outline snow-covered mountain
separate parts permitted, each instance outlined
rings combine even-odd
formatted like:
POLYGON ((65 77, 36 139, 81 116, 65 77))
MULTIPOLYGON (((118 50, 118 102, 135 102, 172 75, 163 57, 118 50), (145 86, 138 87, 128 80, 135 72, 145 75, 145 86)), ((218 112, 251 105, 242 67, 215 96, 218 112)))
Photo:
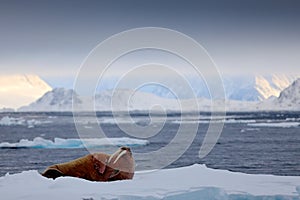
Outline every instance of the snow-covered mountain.
POLYGON ((290 86, 281 92, 279 97, 278 100, 279 103, 283 103, 287 105, 298 105, 296 104, 300 105, 300 78, 299 78, 290 86))
MULTIPOLYGON (((23 107, 19 110, 32 110, 33 107, 39 110, 43 109, 58 110, 71 110, 72 106, 72 98, 73 90, 66 91, 63 89, 56 89, 50 93, 51 87, 36 75, 17 75, 3 76, 0 76, 0 108, 16 108, 23 106, 23 107), (36 102, 35 101, 46 92, 49 92, 43 98, 36 102), (29 106, 24 106, 30 103, 33 103, 29 106)), ((248 101, 261 101, 266 100, 272 96, 279 97, 280 92, 291 84, 298 76, 277 75, 263 76, 259 76, 230 76, 232 77, 226 76, 223 79, 226 96, 228 100, 247 101, 243 103, 239 102, 238 104, 247 104, 248 101)), ((135 92, 134 98, 132 98, 132 104, 126 107, 139 109, 152 106, 153 102, 164 102, 167 109, 175 109, 174 105, 178 106, 173 94, 169 90, 158 85, 151 85, 147 87, 143 87, 139 92, 135 92), (147 99, 153 99, 150 101, 147 99)), ((111 82, 108 81, 96 97, 96 109, 103 110, 108 110, 110 107, 110 103, 111 97, 109 93, 110 85, 113 85, 119 79, 115 79, 111 82)), ((187 79, 190 83, 198 98, 210 98, 209 92, 204 81, 198 78, 191 78, 187 79)), ((115 98, 125 99, 131 92, 125 85, 124 89, 120 90, 115 94, 115 98)), ((91 103, 92 101, 87 98, 78 97, 78 101, 82 101, 81 104, 83 110, 87 102, 91 103)), ((125 105, 121 103, 123 101, 119 100, 120 105, 113 105, 124 109, 125 105)), ((174 79, 174 84, 178 83, 174 79)), ((183 102, 188 102, 188 100, 184 100, 183 102)), ((235 101, 231 101, 230 105, 235 101)), ((184 96, 184 94, 179 96, 184 96)))
MULTIPOLYGON (((164 98, 148 93, 138 91, 128 90, 104 91, 94 97, 87 97, 79 96, 72 90, 58 88, 46 93, 45 95, 30 105, 21 107, 18 111, 72 111, 72 96, 74 95, 76 110, 73 111, 91 111, 95 110, 100 111, 110 111, 145 110, 150 110, 158 112, 170 110, 175 111, 195 111, 199 110, 204 111, 211 111, 211 100, 202 98, 196 99, 186 99, 180 100, 164 98), (95 107, 94 104, 94 98, 95 100, 95 107)), ((228 110, 237 111, 242 109, 246 110, 255 107, 255 102, 227 101, 226 106, 228 110)))
MULTIPOLYGON (((275 74, 270 75, 248 75, 232 76, 224 75, 222 78, 225 91, 226 98, 230 100, 249 101, 262 101, 267 99, 272 96, 278 97, 281 91, 289 86, 292 82, 296 80, 300 76, 293 75, 275 74)), ((208 88, 204 79, 201 79, 201 77, 187 76, 186 80, 190 85, 194 92, 197 97, 202 98, 211 98, 208 88)), ((171 98, 171 99, 175 97, 169 89, 159 84, 153 84, 151 85, 143 86, 140 91, 154 94, 161 97, 166 98, 171 98)), ((115 77, 111 78, 107 77, 103 82, 104 83, 99 89, 99 91, 103 91, 113 89, 115 85, 118 80, 119 79, 115 77)), ((168 82, 171 86, 175 86, 180 93, 176 95, 186 98, 192 98, 188 96, 185 96, 186 90, 185 88, 180 89, 180 85, 178 85, 178 80, 168 76, 168 82)), ((129 87, 123 85, 124 89, 129 87)))
POLYGON ((21 106, 26 105, 34 101, 52 89, 50 86, 39 77, 35 75, 0 75, 0 108, 17 108, 21 106))
POLYGON ((290 110, 300 110, 300 78, 295 81, 287 88, 281 92, 279 97, 275 99, 270 103, 271 105, 271 107, 275 107, 279 109, 290 110))
POLYGON ((135 92, 132 90, 117 90, 114 92, 111 90, 102 92, 94 97, 79 96, 74 90, 61 88, 57 88, 47 93, 36 101, 27 106, 24 106, 18 109, 18 111, 72 111, 72 99, 74 95, 74 102, 76 106, 76 111, 91 111, 95 108, 95 110, 104 111, 117 110, 115 111, 136 110, 147 110, 151 108, 156 105, 162 105, 162 106, 172 110, 176 109, 176 100, 172 99, 167 99, 156 96, 152 94, 140 92, 135 92), (95 107, 94 105, 94 98, 95 100, 95 107))
MULTIPOLYGON (((70 89, 57 88, 47 93, 42 97, 30 105, 21 107, 18 111, 72 111, 72 99, 74 95, 74 101, 76 105, 76 111, 90 111, 94 110, 101 111, 108 111, 147 110, 161 111, 165 110, 182 111, 197 111, 197 106, 199 111, 211 111, 211 100, 203 98, 178 100, 169 98, 163 98, 150 93, 140 92, 142 91, 124 90, 118 90, 114 91, 110 90, 101 92, 94 97, 84 97, 80 96, 70 89), (94 98, 95 100, 95 106, 94 103, 94 98)), ((227 100, 225 103, 225 107, 227 111, 248 111, 271 110, 275 111, 278 110, 300 110, 300 78, 291 85, 280 93, 279 97, 272 96, 268 99, 261 102, 247 101, 227 100)), ((221 101, 217 103, 221 105, 221 101)))
MULTIPOLYGON (((297 76, 285 75, 277 75, 270 75, 262 76, 264 75, 248 76, 224 76, 223 81, 225 92, 227 99, 231 100, 250 101, 262 101, 272 96, 278 97, 281 91, 290 85, 293 81, 297 79, 297 76)), ((195 92, 197 97, 201 97, 210 98, 209 92, 206 86, 204 81, 198 78, 189 78, 189 83, 190 81, 192 87, 195 92)), ((171 98, 172 96, 168 90, 158 86, 154 86, 148 87, 146 91, 150 92, 159 96, 171 98)))
POLYGON ((40 98, 34 102, 26 106, 23 106, 18 109, 18 111, 71 111, 72 109, 72 100, 74 94, 74 98, 75 102, 79 104, 83 102, 78 98, 76 98, 76 93, 74 93, 74 90, 61 88, 56 88, 51 91, 47 92, 40 98))
POLYGON ((27 111, 71 111, 73 110, 72 99, 73 95, 76 109, 74 111, 91 111, 95 110, 100 111, 116 111, 139 110, 152 110, 156 111, 171 110, 177 110, 194 111, 197 107, 196 103, 201 102, 201 104, 205 110, 209 109, 210 105, 210 101, 205 99, 189 100, 181 100, 179 103, 179 100, 163 98, 150 93, 148 93, 126 89, 112 90, 107 90, 95 95, 94 97, 79 96, 74 90, 61 88, 57 88, 47 93, 36 101, 27 106, 23 106, 17 110, 22 112, 27 111))
MULTIPOLYGON (((231 100, 248 101, 263 101, 273 96, 278 97, 281 91, 286 88, 296 80, 299 76, 286 75, 282 74, 275 74, 271 75, 239 76, 224 76, 223 81, 225 92, 227 99, 231 100)), ((202 88, 198 88, 198 90, 196 89, 197 96, 208 97, 208 95, 204 93, 202 88)))
MULTIPOLYGON (((72 111, 72 106, 73 96, 78 111, 90 111, 94 110, 101 111, 109 111, 114 110, 118 111, 135 110, 172 110, 197 111, 197 104, 200 111, 210 111, 211 107, 211 102, 208 98, 188 99, 181 99, 180 101, 172 98, 164 98, 151 93, 139 91, 135 91, 128 89, 119 89, 115 91, 111 90, 102 91, 94 97, 86 97, 80 96, 70 89, 58 88, 44 94, 41 98, 27 106, 24 106, 18 109, 18 111, 72 111)), ((237 87, 244 91, 245 95, 242 95, 243 91, 239 94, 243 101, 235 100, 227 100, 225 103, 227 111, 245 111, 268 110, 300 110, 300 79, 297 80, 278 95, 277 93, 289 83, 290 79, 285 76, 282 77, 274 75, 268 78, 261 76, 256 77, 255 80, 257 84, 254 89, 245 84, 239 83, 231 86, 232 90, 237 87), (264 101, 245 101, 245 99, 249 99, 253 95, 258 95, 264 101)), ((232 92, 231 95, 236 94, 232 92)))
POLYGON ((277 75, 273 75, 268 77, 260 76, 256 76, 255 84, 255 88, 259 93, 260 94, 259 99, 262 100, 268 99, 268 98, 272 96, 276 96, 278 97, 281 91, 282 91, 289 86, 292 82, 296 80, 296 76, 277 75))

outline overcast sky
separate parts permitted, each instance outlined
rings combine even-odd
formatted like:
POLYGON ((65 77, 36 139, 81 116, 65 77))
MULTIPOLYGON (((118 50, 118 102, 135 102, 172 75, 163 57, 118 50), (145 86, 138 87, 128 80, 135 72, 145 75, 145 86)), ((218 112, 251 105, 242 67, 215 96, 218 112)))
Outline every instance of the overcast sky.
POLYGON ((243 73, 256 74, 284 73, 291 74, 300 74, 300 1, 282 0, 248 0, 225 1, 215 0, 204 1, 144 0, 131 1, 127 0, 115 1, 111 0, 105 1, 62 1, 28 0, 24 1, 0 0, 0 65, 1 73, 33 73, 42 76, 54 87, 71 85, 71 81, 86 56, 100 42, 112 35, 132 28, 152 26, 170 28, 181 32, 193 38, 205 48, 216 63, 221 73, 226 74, 239 74, 243 73))

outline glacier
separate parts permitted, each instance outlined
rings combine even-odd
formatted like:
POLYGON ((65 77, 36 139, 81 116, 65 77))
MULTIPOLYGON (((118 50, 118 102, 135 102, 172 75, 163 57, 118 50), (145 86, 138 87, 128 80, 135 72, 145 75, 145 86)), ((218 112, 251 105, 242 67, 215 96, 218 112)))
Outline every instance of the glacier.
POLYGON ((300 177, 265 175, 253 175, 208 168, 204 165, 194 164, 195 165, 178 168, 135 172, 134 180, 127 180, 111 182, 94 182, 72 177, 61 177, 55 180, 45 178, 40 175, 38 171, 26 171, 16 174, 7 174, 0 178, 0 188, 1 198, 6 199, 15 200, 19 199, 26 200, 38 200, 42 199, 47 200, 59 199, 72 200, 76 199, 80 200, 121 199, 137 199, 150 200, 163 199, 167 200, 188 199, 203 199, 234 200, 238 199, 249 200, 264 199, 273 200, 300 199, 300 177))

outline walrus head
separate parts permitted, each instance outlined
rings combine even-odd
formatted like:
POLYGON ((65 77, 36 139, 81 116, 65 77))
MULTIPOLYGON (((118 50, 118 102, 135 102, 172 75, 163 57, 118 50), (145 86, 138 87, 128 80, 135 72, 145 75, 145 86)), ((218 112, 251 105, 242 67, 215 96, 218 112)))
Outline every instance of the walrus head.
MULTIPOLYGON (((135 163, 130 148, 126 147, 120 147, 115 153, 106 158, 105 163, 98 168, 98 171, 103 175, 104 179, 105 180, 109 181, 127 179, 132 179, 134 174, 135 167, 135 163)), ((100 161, 103 162, 101 155, 94 154, 94 157, 100 161)))

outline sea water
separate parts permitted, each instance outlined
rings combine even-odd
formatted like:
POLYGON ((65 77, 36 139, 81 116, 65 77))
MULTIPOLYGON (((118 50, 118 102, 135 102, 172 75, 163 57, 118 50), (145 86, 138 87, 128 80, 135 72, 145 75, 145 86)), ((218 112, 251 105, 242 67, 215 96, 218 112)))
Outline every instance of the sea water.
MULTIPOLYGON (((219 119, 211 119, 210 113, 169 113, 165 116, 157 115, 149 115, 149 113, 137 112, 130 113, 130 117, 120 114, 117 121, 114 115, 108 112, 98 112, 95 119, 94 114, 84 114, 76 121, 88 130, 96 124, 101 127, 107 138, 114 138, 114 144, 93 138, 89 141, 91 145, 86 149, 82 143, 75 125, 73 114, 67 112, 63 113, 0 113, 0 176, 33 169, 43 171, 47 166, 57 163, 65 162, 86 155, 92 151, 112 153, 120 146, 130 146, 134 154, 151 153, 167 146, 178 133, 178 129, 183 123, 185 137, 191 137, 194 125, 198 125, 196 137, 182 156, 164 168, 188 166, 196 163, 205 164, 211 168, 222 169, 253 174, 300 175, 300 112, 266 112, 244 113, 227 113, 221 135, 213 149, 206 157, 199 159, 199 151, 210 122, 216 123, 219 119), (133 124, 146 128, 152 120, 154 124, 164 122, 161 130, 147 138, 134 137, 120 128, 119 123, 130 130, 133 124)), ((157 158, 145 159, 139 157, 135 162, 140 169, 153 169, 154 159, 164 159, 171 155, 166 154, 157 158)), ((178 153, 176 147, 172 147, 171 154, 178 153)))

